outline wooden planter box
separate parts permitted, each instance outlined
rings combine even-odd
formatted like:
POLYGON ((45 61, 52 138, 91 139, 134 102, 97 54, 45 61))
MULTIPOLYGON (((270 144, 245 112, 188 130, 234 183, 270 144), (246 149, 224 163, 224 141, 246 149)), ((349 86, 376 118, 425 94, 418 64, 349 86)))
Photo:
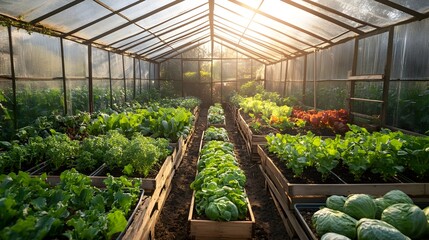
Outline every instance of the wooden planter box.
POLYGON ((271 159, 259 145, 258 147, 258 153, 261 158, 261 166, 266 176, 266 180, 273 182, 272 187, 280 193, 280 201, 288 203, 291 207, 294 203, 313 202, 317 200, 322 203, 329 195, 342 195, 346 196, 353 193, 363 193, 377 196, 382 195, 391 190, 397 189, 402 191, 413 197, 426 201, 426 198, 429 197, 429 183, 378 183, 348 184, 300 184, 290 183, 280 171, 271 159))
POLYGON ((228 110, 232 113, 233 122, 236 122, 237 121, 238 111, 239 109, 237 107, 230 103, 228 103, 227 106, 228 110))
POLYGON ((255 223, 255 219, 248 198, 248 211, 250 220, 246 221, 236 221, 224 222, 208 220, 199 220, 194 218, 194 208, 195 200, 194 196, 195 192, 194 192, 192 197, 188 219, 189 224, 190 228, 190 234, 192 239, 197 239, 212 240, 219 239, 236 240, 253 239, 253 227, 255 223))
MULTIPOLYGON (((248 214, 249 220, 245 221, 236 221, 224 222, 208 220, 201 220, 194 218, 195 196, 195 192, 194 190, 192 197, 188 218, 189 225, 190 229, 190 235, 192 239, 216 240, 214 239, 237 240, 252 239, 254 234, 253 228, 255 223, 255 219, 251 207, 249 199, 247 197, 248 207, 248 214)), ((199 153, 202 148, 204 143, 203 139, 204 131, 203 131, 201 139, 199 149, 199 153)), ((198 171, 195 173, 198 174, 198 171)))
POLYGON ((248 151, 249 155, 251 155, 253 159, 257 159, 257 161, 259 157, 257 154, 257 146, 260 145, 265 145, 267 144, 267 140, 265 139, 266 135, 261 135, 253 134, 250 128, 244 119, 239 110, 237 110, 237 116, 236 121, 237 127, 241 135, 245 142, 247 151, 248 151))

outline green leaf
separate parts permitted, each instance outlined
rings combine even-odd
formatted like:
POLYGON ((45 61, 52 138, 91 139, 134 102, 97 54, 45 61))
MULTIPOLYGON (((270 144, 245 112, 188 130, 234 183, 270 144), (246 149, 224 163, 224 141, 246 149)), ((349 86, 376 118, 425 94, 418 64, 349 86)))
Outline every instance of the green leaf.
POLYGON ((107 215, 108 223, 108 227, 107 238, 109 239, 115 234, 124 231, 127 225, 127 221, 125 217, 123 212, 119 210, 115 210, 117 211, 112 212, 107 215))
POLYGON ((37 198, 31 201, 31 203, 33 206, 35 210, 41 210, 46 207, 47 203, 46 198, 42 197, 38 197, 40 198, 37 198))

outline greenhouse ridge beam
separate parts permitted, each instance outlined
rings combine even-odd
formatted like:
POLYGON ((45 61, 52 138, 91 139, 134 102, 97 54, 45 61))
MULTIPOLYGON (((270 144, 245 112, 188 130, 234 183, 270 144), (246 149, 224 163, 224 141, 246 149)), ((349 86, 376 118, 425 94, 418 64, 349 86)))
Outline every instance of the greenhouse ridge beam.
POLYGON ((86 41, 86 43, 90 43, 94 42, 94 41, 106 36, 132 24, 134 24, 138 21, 142 20, 157 13, 169 8, 185 0, 175 0, 174 2, 167 4, 148 13, 129 21, 129 22, 122 24, 119 26, 109 30, 90 39, 86 41))
MULTIPOLYGON (((256 16, 256 12, 253 12, 252 16, 249 21, 247 25, 241 35, 238 42, 236 43, 239 45, 242 39, 246 32, 249 28, 250 24, 252 23, 255 16, 256 16)), ((261 1, 258 7, 257 6, 258 11, 262 5, 264 1, 261 1)))
POLYGON ((349 30, 354 32, 358 34, 364 34, 364 32, 360 30, 333 18, 309 8, 302 5, 294 2, 290 0, 282 0, 282 2, 284 2, 290 5, 300 9, 316 16, 335 24, 349 30))
POLYGON ((210 37, 212 44, 214 40, 214 0, 209 0, 209 15, 210 31, 210 37))
POLYGON ((52 11, 47 13, 47 14, 41 16, 29 22, 32 24, 35 24, 43 20, 61 12, 80 3, 84 1, 85 0, 76 0, 74 1, 69 3, 52 11))
MULTIPOLYGON (((270 62, 265 56, 255 52, 242 46, 239 46, 233 42, 229 40, 219 36, 216 36, 216 37, 225 42, 228 43, 237 48, 242 49, 250 53, 255 55, 256 56, 260 57, 260 58, 265 60, 266 62, 270 63, 270 62)), ((223 45, 222 42, 221 44, 223 45)))
MULTIPOLYGON (((164 53, 154 58, 154 60, 160 59, 173 53, 173 52, 177 52, 177 50, 182 49, 184 49, 175 55, 173 57, 183 53, 183 52, 187 52, 186 51, 204 44, 210 41, 210 39, 206 41, 199 43, 202 40, 206 38, 208 38, 208 36, 205 36, 201 38, 188 43, 166 53, 164 53)), ((164 62, 163 60, 162 62, 164 62)))
POLYGON ((254 8, 250 6, 240 2, 236 0, 228 0, 238 5, 248 9, 252 11, 254 11, 261 15, 270 19, 278 22, 302 32, 306 34, 311 36, 328 43, 332 44, 333 43, 329 40, 323 37, 311 32, 299 27, 295 25, 277 18, 260 10, 254 8))

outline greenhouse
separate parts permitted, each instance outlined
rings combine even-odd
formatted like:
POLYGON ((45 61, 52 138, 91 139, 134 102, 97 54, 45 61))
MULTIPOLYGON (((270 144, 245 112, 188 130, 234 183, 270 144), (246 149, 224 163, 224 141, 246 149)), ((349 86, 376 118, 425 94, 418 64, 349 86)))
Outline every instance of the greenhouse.
POLYGON ((429 1, 425 0, 147 0, 0 0, 0 239, 345 239, 357 240, 380 239, 429 239, 429 21, 429 1))

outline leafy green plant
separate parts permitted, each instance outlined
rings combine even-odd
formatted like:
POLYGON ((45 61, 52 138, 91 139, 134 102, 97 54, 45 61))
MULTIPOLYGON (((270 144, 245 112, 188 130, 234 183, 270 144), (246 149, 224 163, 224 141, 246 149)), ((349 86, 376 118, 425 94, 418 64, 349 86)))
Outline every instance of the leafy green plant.
POLYGON ((247 212, 247 198, 244 189, 246 178, 243 171, 239 168, 236 159, 233 154, 233 146, 230 142, 216 141, 211 141, 206 143, 200 153, 200 158, 198 164, 198 173, 195 179, 191 184, 191 189, 195 190, 195 209, 198 215, 205 214, 210 220, 225 221, 241 220, 246 218, 247 212))
POLYGON ((207 120, 209 124, 224 124, 225 120, 224 110, 223 109, 220 103, 216 103, 215 105, 209 107, 208 111, 207 120))
POLYGON ((130 210, 137 202, 140 192, 141 183, 138 179, 128 180, 124 178, 114 178, 110 176, 105 180, 106 189, 101 189, 91 186, 91 180, 86 176, 79 173, 75 170, 67 170, 60 175, 60 183, 56 186, 51 186, 46 183, 46 174, 38 177, 30 177, 27 173, 21 172, 0 176, 0 207, 1 211, 0 230, 1 239, 54 239, 66 236, 71 239, 111 239, 119 233, 125 230, 127 220, 130 210))
POLYGON ((221 128, 210 126, 209 129, 208 127, 204 133, 203 140, 206 141, 216 140, 227 141, 229 140, 228 135, 228 134, 225 128, 221 128))

